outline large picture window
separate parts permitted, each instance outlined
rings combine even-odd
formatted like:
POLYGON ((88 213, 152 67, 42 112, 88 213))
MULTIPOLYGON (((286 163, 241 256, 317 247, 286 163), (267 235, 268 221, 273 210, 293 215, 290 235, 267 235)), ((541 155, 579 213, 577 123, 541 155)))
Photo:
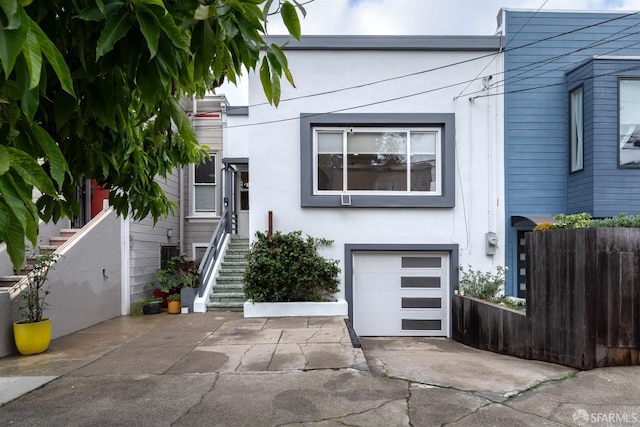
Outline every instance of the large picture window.
POLYGON ((632 166, 636 167, 640 166, 640 79, 619 79, 619 164, 622 166, 632 166))
POLYGON ((395 129, 347 128, 314 128, 316 160, 314 171, 316 172, 314 191, 319 194, 341 193, 362 194, 372 193, 389 194, 405 194, 409 193, 440 194, 439 164, 441 132, 439 128, 395 129))
POLYGON ((193 206, 194 214, 214 214, 216 211, 216 154, 210 154, 208 159, 203 163, 194 167, 193 178, 193 206))
POLYGON ((302 114, 300 121, 301 167, 301 207, 387 207, 446 208, 455 207, 455 114, 391 113, 347 113, 343 114, 302 114))
POLYGON ((583 100, 583 86, 570 91, 570 172, 575 172, 583 169, 584 149, 584 137, 583 100))

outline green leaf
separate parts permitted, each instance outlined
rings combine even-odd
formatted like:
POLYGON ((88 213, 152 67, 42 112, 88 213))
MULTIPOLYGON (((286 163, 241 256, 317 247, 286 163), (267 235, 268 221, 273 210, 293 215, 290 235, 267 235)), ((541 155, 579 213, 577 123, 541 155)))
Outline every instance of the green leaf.
POLYGON ((2 175, 8 171, 10 166, 10 163, 6 149, 4 146, 0 145, 0 175, 2 175))
POLYGON ((20 25, 13 29, 7 29, 0 26, 0 59, 5 75, 8 76, 11 72, 15 64, 16 59, 22 50, 23 45, 27 39, 27 34, 29 30, 29 19, 23 9, 21 7, 16 14, 20 19, 20 25))
POLYGON ((42 57, 39 44, 36 35, 32 30, 27 33, 26 43, 23 46, 22 52, 28 68, 29 70, 30 82, 29 89, 35 88, 39 85, 42 63, 42 57))
POLYGON ((152 58, 156 55, 160 36, 156 22, 155 16, 150 12, 143 8, 136 9, 136 14, 141 31, 146 40, 150 53, 150 57, 152 58))
POLYGON ((23 151, 12 147, 5 147, 11 160, 11 166, 21 177, 27 184, 37 187, 42 193, 53 195, 57 193, 50 179, 36 160, 32 157, 23 151))
POLYGON ((59 147, 49 134, 40 126, 36 125, 32 129, 33 134, 45 154, 47 163, 49 163, 51 176, 58 184, 59 188, 61 188, 64 181, 65 175, 69 170, 67 162, 62 152, 59 147))
POLYGON ((40 96, 39 88, 37 87, 30 90, 25 90, 22 97, 21 102, 21 108, 25 117, 26 117, 29 122, 32 122, 36 112, 39 105, 40 96))
POLYGON ((161 28, 171 41, 175 47, 186 52, 189 52, 189 44, 176 24, 172 16, 168 13, 166 9, 157 7, 150 7, 149 10, 153 12, 157 19, 158 23, 161 28))
POLYGON ((263 90, 268 100, 271 104, 273 97, 273 90, 269 67, 267 58, 264 56, 260 69, 260 80, 263 87, 263 90))
POLYGON ((111 2, 106 5, 102 4, 102 2, 98 0, 97 5, 93 5, 88 7, 84 9, 78 14, 78 18, 79 18, 85 21, 93 21, 97 22, 102 21, 108 16, 109 16, 117 10, 125 5, 125 3, 121 1, 115 1, 111 2))
POLYGON ((0 201, 3 200, 18 221, 23 232, 26 226, 26 208, 19 194, 14 186, 14 181, 8 174, 0 175, 0 201))
POLYGON ((8 225, 4 234, 0 234, 0 237, 7 243, 7 252, 9 255, 13 267, 18 271, 21 269, 25 258, 25 252, 26 248, 24 243, 25 239, 25 231, 17 218, 9 210, 9 220, 8 225))
POLYGON ((181 137, 188 143, 194 147, 197 143, 197 137, 189 119, 184 110, 176 99, 170 97, 169 102, 169 110, 171 118, 175 124, 181 137))
POLYGON ((273 73, 272 76, 272 87, 273 105, 278 106, 280 101, 281 91, 280 78, 277 74, 273 73))
POLYGON ((2 237, 6 231, 9 224, 9 212, 5 204, 0 200, 0 240, 2 240, 2 237))
POLYGON ((108 19, 103 30, 102 31, 97 43, 96 52, 96 60, 103 56, 114 48, 116 42, 123 38, 127 33, 131 27, 131 23, 129 19, 129 15, 125 9, 119 13, 112 16, 108 19))
POLYGON ((282 5, 280 14, 286 27, 290 34, 298 40, 300 40, 301 34, 301 27, 298 15, 295 6, 288 1, 285 1, 282 5))
POLYGON ((30 20, 30 31, 34 32, 36 36, 41 50, 45 57, 49 62, 60 82, 63 90, 75 97, 75 93, 73 87, 73 83, 69 69, 62 55, 56 47, 37 24, 29 18, 30 20))

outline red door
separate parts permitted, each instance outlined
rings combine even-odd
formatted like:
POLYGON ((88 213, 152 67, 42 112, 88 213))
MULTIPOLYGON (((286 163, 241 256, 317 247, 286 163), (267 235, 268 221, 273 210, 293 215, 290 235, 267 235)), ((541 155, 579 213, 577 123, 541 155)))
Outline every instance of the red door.
POLYGON ((97 185, 96 181, 92 179, 91 184, 91 218, 93 218, 99 213, 103 210, 103 201, 108 200, 109 196, 109 190, 103 189, 101 186, 97 185))

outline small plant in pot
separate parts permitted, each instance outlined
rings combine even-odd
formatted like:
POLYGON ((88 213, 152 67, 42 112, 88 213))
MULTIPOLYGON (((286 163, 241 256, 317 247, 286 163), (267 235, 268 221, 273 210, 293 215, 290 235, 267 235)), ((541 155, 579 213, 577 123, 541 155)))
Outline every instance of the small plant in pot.
POLYGON ((27 270, 27 284, 20 294, 19 308, 22 320, 13 323, 13 328, 15 343, 18 350, 22 355, 28 355, 42 353, 48 349, 51 338, 51 320, 43 317, 44 311, 47 306, 46 299, 50 291, 47 282, 48 273, 61 255, 53 253, 37 255, 34 264, 27 270))
POLYGON ((181 311, 181 301, 180 294, 173 294, 168 297, 168 313, 171 314, 179 314, 181 311))
POLYGON ((157 278, 161 286, 160 290, 164 292, 168 295, 172 293, 179 293, 182 304, 188 306, 190 311, 193 311, 193 305, 199 284, 198 263, 192 260, 188 260, 184 255, 174 257, 167 261, 166 268, 157 270, 157 278))

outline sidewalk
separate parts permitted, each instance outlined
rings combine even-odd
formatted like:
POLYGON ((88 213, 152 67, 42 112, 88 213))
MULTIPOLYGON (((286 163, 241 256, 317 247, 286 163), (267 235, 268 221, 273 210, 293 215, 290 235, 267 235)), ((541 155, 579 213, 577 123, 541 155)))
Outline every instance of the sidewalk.
POLYGON ((640 367, 610 368, 578 373, 566 367, 504 356, 473 349, 447 339, 403 338, 362 338, 362 349, 353 347, 343 318, 290 318, 244 319, 240 313, 216 313, 177 315, 160 314, 140 317, 119 317, 52 342, 49 352, 37 356, 0 358, 0 425, 25 426, 44 425, 48 426, 133 425, 152 426, 235 425, 351 425, 374 426, 411 425, 579 425, 585 414, 590 425, 616 425, 598 422, 598 414, 611 413, 640 424, 640 367))

